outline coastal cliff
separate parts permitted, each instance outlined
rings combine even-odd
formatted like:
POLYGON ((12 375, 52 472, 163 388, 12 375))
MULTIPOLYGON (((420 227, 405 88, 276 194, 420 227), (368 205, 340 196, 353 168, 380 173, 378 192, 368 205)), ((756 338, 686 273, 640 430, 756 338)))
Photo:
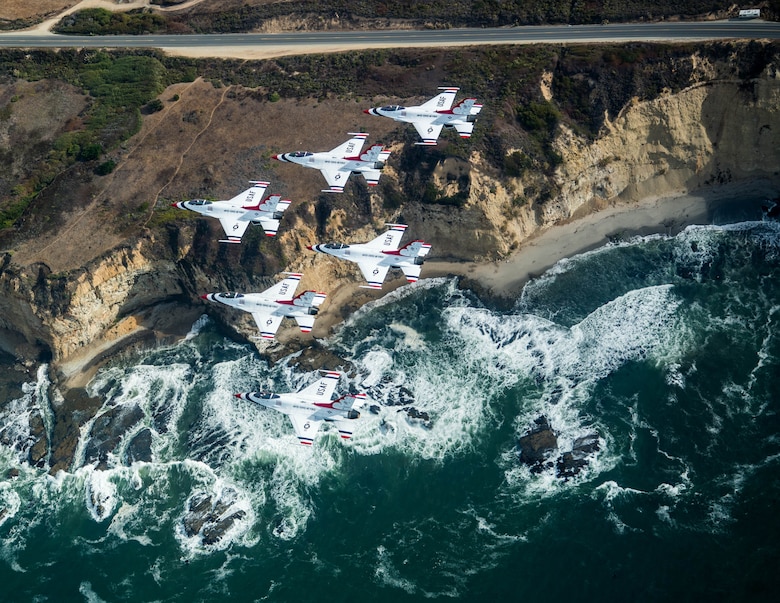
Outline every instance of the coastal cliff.
MULTIPOLYGON (((327 220, 317 225, 321 204, 299 204, 296 211, 287 213, 275 254, 290 261, 277 267, 306 273, 302 287, 335 290, 355 283, 354 266, 304 252, 305 246, 323 239, 361 240, 374 236, 384 222, 401 218, 413 227, 415 237, 433 243, 432 257, 465 261, 502 259, 541 231, 614 204, 630 204, 648 196, 660 196, 733 181, 762 178, 777 181, 780 162, 780 72, 773 62, 749 80, 728 76, 728 65, 713 65, 694 56, 698 82, 675 93, 667 91, 648 101, 633 98, 612 120, 607 113, 600 133, 593 141, 563 123, 558 124, 550 145, 561 159, 550 175, 529 169, 517 178, 498 173, 478 149, 470 152, 467 159, 445 157, 432 166, 430 183, 442 199, 462 198, 461 204, 410 202, 395 210, 382 201, 381 190, 364 193, 363 224, 357 227, 351 211, 335 205, 327 208, 327 220)), ((205 309, 196 296, 204 290, 253 285, 253 275, 237 273, 215 240, 214 224, 195 229, 188 223, 141 234, 77 268, 54 274, 45 261, 19 265, 8 252, 0 265, 0 328, 5 349, 27 359, 53 360, 56 367, 99 356, 123 340, 182 332, 182 324, 205 309), (174 313, 159 310, 162 303, 178 307, 174 313)), ((391 165, 382 177, 403 191, 399 170, 391 165)), ((542 84, 541 94, 554 103, 556 94, 542 84)), ((253 324, 242 320, 238 329, 250 336, 253 324)), ((398 142, 390 148, 400 156, 404 146, 398 142)), ((133 156, 127 158, 127 170, 133 170, 133 156)))
MULTIPOLYGON (((433 244, 429 267, 449 261, 443 274, 466 275, 459 262, 486 267, 519 251, 541 233, 608 208, 632 208, 640 199, 759 179, 780 186, 780 70, 772 52, 759 69, 744 70, 746 46, 734 46, 734 56, 716 60, 695 53, 675 60, 685 67, 687 85, 642 99, 634 95, 618 107, 605 106, 586 129, 556 113, 568 100, 550 72, 540 73, 530 94, 538 97, 535 107, 549 117, 550 133, 526 135, 506 104, 488 109, 473 139, 466 145, 444 134, 437 150, 415 148, 406 127, 375 118, 346 125, 355 130, 368 126, 391 150, 391 159, 377 189, 368 189, 359 177, 352 177, 347 194, 310 196, 322 186, 318 172, 268 162, 271 153, 317 143, 295 125, 302 118, 316 121, 324 137, 339 140, 346 126, 334 118, 355 109, 353 99, 283 100, 268 102, 266 93, 236 85, 219 86, 202 79, 169 87, 161 95, 163 110, 146 116, 138 133, 109 155, 117 169, 98 180, 79 166, 66 172, 43 191, 0 258, 0 347, 29 368, 50 362, 54 384, 64 393, 53 398, 54 429, 44 429, 45 421, 34 421, 39 445, 31 447, 31 461, 54 470, 70 467, 81 424, 101 408, 81 389, 104 360, 132 345, 148 345, 184 336, 198 316, 207 311, 235 335, 250 338, 257 332, 250 316, 202 302, 198 295, 214 290, 264 290, 285 270, 305 273, 299 289, 320 289, 329 295, 312 332, 315 338, 328 337, 342 320, 378 294, 361 289, 355 266, 306 251, 306 246, 326 240, 365 241, 382 231, 386 222, 408 223, 411 235, 433 244), (234 195, 236 183, 249 177, 272 179, 270 191, 293 199, 277 238, 266 238, 257 226, 250 229, 240 246, 220 245, 220 224, 170 209, 170 202, 206 193, 234 195), (62 196, 71 193, 75 210, 40 219, 41 208, 63 206, 62 196), (265 117, 262 135, 244 125, 257 113, 265 117)), ((291 326, 283 327, 273 348, 262 347, 269 358, 317 346, 316 340, 291 326)), ((396 275, 385 285, 385 292, 406 282, 396 275)), ((471 284, 480 285, 480 268, 468 273, 471 284)), ((592 97, 600 91, 597 83, 589 82, 592 97)))

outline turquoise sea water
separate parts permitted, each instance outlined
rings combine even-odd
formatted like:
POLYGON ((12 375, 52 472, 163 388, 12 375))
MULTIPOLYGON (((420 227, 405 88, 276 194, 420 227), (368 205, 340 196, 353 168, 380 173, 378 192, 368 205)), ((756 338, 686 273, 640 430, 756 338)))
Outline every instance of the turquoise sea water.
POLYGON ((291 391, 312 382, 316 375, 261 361, 251 347, 227 340, 205 316, 180 344, 128 358, 102 370, 88 388, 109 407, 138 405, 143 417, 107 460, 110 470, 97 472, 88 462, 88 429, 84 430, 76 470, 54 477, 24 464, 26 418, 37 411, 50 422, 44 372, 9 404, 0 420, 15 427, 15 440, 0 451, 0 601, 287 601, 312 598, 323 601, 520 600, 773 600, 778 587, 780 470, 780 225, 772 222, 746 222, 725 226, 691 227, 674 237, 653 236, 616 243, 563 262, 527 286, 512 311, 494 312, 449 279, 422 280, 359 310, 327 345, 357 368, 342 378, 338 392, 367 391, 379 414, 365 408, 352 442, 342 443, 333 430, 321 433, 312 449, 299 446, 287 418, 233 398, 235 392, 264 389, 291 391), (579 476, 564 482, 552 468, 536 475, 518 461, 517 441, 541 414, 548 418, 563 450, 581 436, 597 431, 601 444, 579 476), (182 519, 192 498, 208 494, 229 501, 228 513, 244 512, 215 545, 187 533, 182 519), (153 462, 127 464, 126 441, 144 426, 152 429, 153 462), (430 414, 431 426, 409 419, 399 402, 430 414))

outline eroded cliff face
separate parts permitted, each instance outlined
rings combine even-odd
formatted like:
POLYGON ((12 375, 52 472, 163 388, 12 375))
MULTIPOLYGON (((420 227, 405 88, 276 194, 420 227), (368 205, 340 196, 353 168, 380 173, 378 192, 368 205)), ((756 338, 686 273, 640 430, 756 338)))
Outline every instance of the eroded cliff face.
MULTIPOLYGON (((560 125, 553 146, 563 159, 551 179, 555 194, 546 200, 534 199, 544 175, 529 174, 521 178, 497 179, 479 153, 473 153, 470 162, 468 201, 461 210, 440 206, 421 206, 412 209, 416 233, 436 242, 435 253, 439 257, 494 259, 506 255, 539 231, 614 204, 627 204, 651 196, 659 197, 739 180, 763 178, 780 182, 780 74, 773 64, 758 78, 747 83, 740 80, 716 80, 697 84, 675 94, 668 93, 648 102, 632 101, 613 121, 607 120, 604 130, 597 140, 591 141, 560 125)), ((442 164, 437 170, 438 185, 450 195, 457 191, 452 170, 442 164)))
MULTIPOLYGON (((751 81, 712 76, 697 84, 646 102, 633 101, 614 119, 608 120, 600 136, 593 142, 560 125, 553 144, 562 159, 551 178, 539 173, 526 173, 522 178, 504 178, 476 151, 467 160, 448 158, 434 168, 433 183, 445 196, 468 195, 463 206, 408 203, 395 210, 385 208, 378 193, 369 192, 367 212, 372 219, 356 230, 342 208, 329 213, 324 228, 326 240, 364 241, 382 231, 384 223, 402 219, 413 227, 412 236, 433 243, 433 257, 463 260, 493 260, 506 256, 538 231, 607 206, 733 180, 765 178, 780 182, 780 73, 774 64, 751 81), (539 198, 540 183, 553 193, 545 199, 539 198)), ((151 235, 113 249, 79 271, 53 275, 44 263, 17 267, 8 254, 0 264, 0 333, 3 347, 23 358, 52 359, 61 367, 76 366, 141 333, 173 333, 175 322, 184 322, 204 311, 195 294, 239 283, 197 268, 202 257, 192 250, 193 229, 183 229, 173 246, 163 245, 151 235)), ((336 310, 336 320, 343 318, 356 306, 375 297, 356 290, 357 270, 353 265, 304 251, 306 246, 322 240, 313 203, 289 212, 277 239, 288 269, 305 273, 301 287, 327 291, 336 310)), ((251 318, 241 316, 237 329, 252 336, 251 318)), ((399 180, 390 167, 382 178, 399 180)), ((327 336, 327 329, 314 333, 327 336)))
POLYGON ((119 248, 86 266, 76 274, 64 275, 52 274, 45 264, 35 264, 24 268, 12 267, 9 261, 4 262, 0 270, 0 288, 3 300, 0 304, 0 343, 8 351, 22 357, 53 361, 57 366, 66 367, 75 360, 80 367, 130 337, 163 335, 180 329, 177 323, 185 323, 193 312, 171 311, 171 304, 186 304, 190 297, 186 290, 187 279, 178 264, 171 258, 161 258, 151 239, 145 239, 119 248), (167 306, 168 314, 162 311, 167 306))

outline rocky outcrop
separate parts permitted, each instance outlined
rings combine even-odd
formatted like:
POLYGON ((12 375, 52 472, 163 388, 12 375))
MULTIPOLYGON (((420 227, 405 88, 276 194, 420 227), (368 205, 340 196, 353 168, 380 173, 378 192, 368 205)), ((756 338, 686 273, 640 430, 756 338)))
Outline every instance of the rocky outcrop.
POLYGON ((220 542, 228 531, 247 515, 245 510, 234 508, 238 498, 238 493, 232 488, 226 486, 218 496, 201 492, 194 494, 187 503, 185 514, 182 519, 184 533, 189 538, 194 538, 204 545, 214 545, 220 542))
POLYGON ((91 427, 84 452, 84 464, 90 464, 97 462, 96 469, 104 469, 108 467, 107 459, 109 454, 113 453, 128 431, 144 418, 144 411, 135 403, 131 407, 119 406, 111 408, 96 418, 91 427))
POLYGON ((588 464, 589 457, 599 451, 599 437, 597 433, 591 433, 574 440, 571 451, 560 451, 557 435, 550 425, 546 417, 542 416, 535 420, 534 425, 518 440, 519 460, 530 468, 532 473, 541 473, 545 471, 554 469, 556 477, 566 480, 575 476, 588 464))

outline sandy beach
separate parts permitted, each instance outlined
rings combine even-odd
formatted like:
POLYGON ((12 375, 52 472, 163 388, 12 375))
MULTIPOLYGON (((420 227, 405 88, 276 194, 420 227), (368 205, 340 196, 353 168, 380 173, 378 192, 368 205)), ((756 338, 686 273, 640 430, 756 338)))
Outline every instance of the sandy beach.
POLYGON ((617 203, 603 210, 592 213, 582 218, 550 227, 530 239, 508 258, 497 262, 453 262, 429 260, 423 270, 423 278, 452 275, 465 277, 496 299, 516 298, 524 285, 532 278, 540 275, 561 260, 607 244, 611 238, 659 233, 676 234, 689 225, 718 223, 725 210, 739 206, 747 213, 759 216, 762 203, 778 194, 777 186, 766 180, 741 182, 687 192, 680 191, 661 196, 649 197, 635 203, 617 203))

